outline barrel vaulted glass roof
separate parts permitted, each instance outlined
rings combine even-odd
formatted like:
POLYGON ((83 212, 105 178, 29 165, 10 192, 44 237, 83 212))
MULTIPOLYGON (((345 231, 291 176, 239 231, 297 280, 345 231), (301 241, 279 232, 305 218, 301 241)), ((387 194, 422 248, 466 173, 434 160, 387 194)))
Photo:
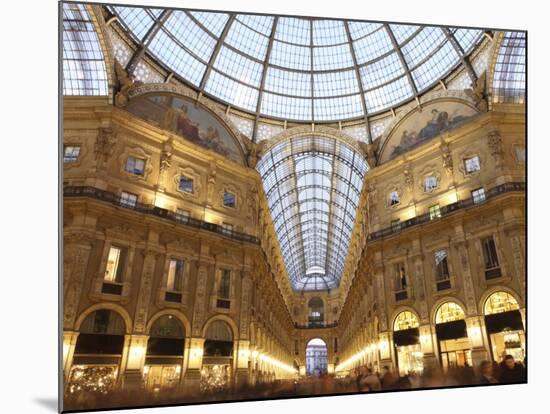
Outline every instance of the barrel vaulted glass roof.
POLYGON ((289 278, 295 290, 324 290, 338 287, 347 254, 357 207, 362 187, 363 178, 368 168, 363 156, 348 145, 335 139, 312 134, 293 138, 277 144, 264 155, 258 164, 257 168, 261 175, 289 278))
POLYGON ((261 116, 288 120, 314 122, 356 119, 381 112, 413 99, 431 87, 465 60, 482 38, 482 30, 351 21, 330 19, 173 10, 115 6, 110 8, 140 46, 139 53, 147 53, 168 70, 202 92, 240 109, 261 116))

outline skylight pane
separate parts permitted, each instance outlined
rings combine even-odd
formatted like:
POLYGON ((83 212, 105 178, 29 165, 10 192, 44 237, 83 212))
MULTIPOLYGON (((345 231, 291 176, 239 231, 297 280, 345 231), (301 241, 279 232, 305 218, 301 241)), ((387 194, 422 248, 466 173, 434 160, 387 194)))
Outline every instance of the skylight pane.
POLYGON ((330 72, 313 75, 314 95, 316 97, 328 97, 352 94, 359 92, 356 73, 355 70, 350 70, 346 71, 330 72))
POLYGON ((257 59, 261 60, 265 59, 267 49, 269 41, 269 38, 249 28, 236 20, 232 25, 225 39, 225 43, 257 59))
POLYGON ((178 11, 174 11, 167 20, 164 25, 166 31, 170 34, 179 42, 205 62, 209 60, 216 44, 216 40, 196 24, 186 13, 178 11))
POLYGON ((132 34, 138 42, 141 41, 147 32, 153 25, 154 21, 149 13, 147 13, 147 9, 138 7, 125 7, 115 6, 114 9, 116 13, 129 29, 132 34))
POLYGON ((215 70, 213 70, 210 75, 206 84, 205 91, 219 97, 229 103, 251 111, 255 111, 258 99, 258 90, 247 86, 241 83, 235 81, 223 75, 215 70))
POLYGON ((285 68, 309 71, 311 70, 311 48, 286 44, 274 40, 270 56, 270 64, 285 68))
POLYGON ((313 42, 314 46, 323 46, 334 45, 342 43, 347 43, 347 37, 343 22, 336 20, 313 20, 313 42))
POLYGON ((269 67, 266 75, 265 88, 266 90, 282 94, 288 94, 303 97, 311 97, 311 75, 308 73, 303 73, 292 71, 281 70, 273 67, 269 67))
POLYGON ((349 29, 352 40, 356 40, 366 36, 382 27, 382 24, 378 23, 360 22, 353 22, 349 21, 348 24, 349 29))
POLYGON ((470 53, 482 34, 482 30, 464 29, 457 29, 453 34, 462 48, 466 54, 470 53))
POLYGON ((440 49, 425 62, 412 72, 413 79, 419 91, 423 90, 439 79, 458 63, 459 59, 460 59, 451 43, 448 40, 440 49))
POLYGON ((525 98, 525 90, 526 86, 525 81, 526 49, 526 37, 524 32, 506 32, 499 49, 495 69, 493 84, 493 101, 504 103, 523 103, 525 98))
POLYGON ((95 28, 84 5, 78 4, 63 3, 63 95, 108 95, 108 79, 103 54, 95 28))
POLYGON ((272 94, 267 92, 264 92, 261 108, 261 112, 267 115, 282 118, 297 120, 311 120, 312 116, 311 109, 312 104, 310 99, 295 98, 272 94))
POLYGON ((392 50, 393 46, 385 29, 382 26, 380 29, 367 36, 353 42, 353 45, 357 59, 357 63, 360 65, 370 61, 392 50))
POLYGON ((193 11, 189 13, 197 20, 209 31, 216 37, 220 36, 229 18, 227 14, 222 13, 204 12, 193 11))
POLYGON ((404 76, 394 81, 379 88, 366 92, 365 97, 367 107, 367 111, 371 113, 379 111, 392 106, 414 95, 406 77, 404 76))
POLYGON ((330 70, 348 68, 353 67, 353 59, 351 55, 350 49, 348 44, 342 44, 344 45, 321 47, 313 47, 313 70, 330 70))
POLYGON ((272 30, 272 26, 274 21, 274 16, 267 16, 251 15, 241 14, 237 16, 237 20, 252 29, 259 32, 265 36, 269 36, 272 30))
POLYGON ((378 60, 373 63, 360 68, 360 75, 363 87, 365 90, 369 90, 403 75, 405 71, 397 54, 395 52, 379 60, 378 60))
POLYGON ((438 27, 428 27, 424 27, 418 35, 414 37, 401 48, 402 52, 409 68, 412 69, 424 59, 430 55, 446 38, 442 30, 438 27))
POLYGON ((149 50, 163 62, 172 70, 193 84, 197 86, 199 85, 206 68, 206 66, 186 51, 162 30, 160 30, 150 43, 149 50))
POLYGON ((314 100, 314 113, 316 121, 323 121, 335 119, 347 119, 356 118, 364 115, 360 94, 342 97, 319 99, 314 100))
POLYGON ((414 34, 421 26, 413 25, 391 24, 389 26, 396 40, 400 45, 414 34))
POLYGON ((279 17, 275 34, 275 39, 282 41, 299 45, 311 45, 310 20, 308 19, 294 18, 288 17, 279 17))
POLYGON ((261 80, 263 66, 260 64, 239 54, 224 46, 222 46, 214 64, 214 68, 227 75, 251 86, 259 87, 261 80))

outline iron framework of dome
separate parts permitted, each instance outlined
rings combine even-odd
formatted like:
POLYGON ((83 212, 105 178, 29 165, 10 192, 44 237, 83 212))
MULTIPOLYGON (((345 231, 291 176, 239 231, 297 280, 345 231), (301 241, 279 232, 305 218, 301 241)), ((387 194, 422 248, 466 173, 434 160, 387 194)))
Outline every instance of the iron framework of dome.
POLYGON ((411 100, 429 89, 462 63, 470 71, 471 67, 467 62, 468 56, 481 41, 483 30, 352 21, 348 20, 240 14, 114 6, 110 8, 140 47, 127 65, 132 66, 145 54, 152 56, 159 64, 202 93, 247 112, 263 117, 305 122, 323 122, 359 119, 382 112, 411 100))

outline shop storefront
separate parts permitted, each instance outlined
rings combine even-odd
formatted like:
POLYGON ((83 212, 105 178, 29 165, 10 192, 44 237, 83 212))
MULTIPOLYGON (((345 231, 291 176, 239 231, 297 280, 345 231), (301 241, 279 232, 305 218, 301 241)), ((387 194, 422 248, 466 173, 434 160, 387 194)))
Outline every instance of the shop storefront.
POLYGON ((401 376, 414 372, 420 375, 423 371, 423 353, 421 348, 418 317, 409 311, 405 311, 398 314, 394 322, 393 333, 393 339, 398 369, 401 376))
POLYGON ((125 324, 122 318, 115 312, 105 309, 94 312, 87 316, 80 326, 80 332, 76 343, 73 361, 67 384, 67 393, 80 393, 86 391, 98 392, 106 394, 116 387, 124 345, 125 324))
POLYGON ((439 307, 436 314, 436 332, 441 364, 444 371, 453 367, 473 366, 472 362, 471 343, 467 333, 467 329, 465 319, 465 315, 460 305, 453 302, 446 302, 439 307))
POLYGON ((185 334, 183 325, 179 320, 171 315, 165 315, 158 318, 152 325, 148 342, 144 370, 144 384, 147 389, 156 392, 175 388, 180 381, 182 373, 182 367, 184 352, 185 334))
POLYGON ((233 337, 231 327, 224 321, 217 320, 213 322, 208 326, 204 348, 202 364, 200 385, 201 389, 207 391, 224 389, 230 385, 232 376, 233 360, 233 337))
POLYGON ((509 293, 500 291, 492 294, 487 300, 484 306, 485 324, 490 345, 492 358, 499 363, 504 355, 512 355, 516 361, 522 361, 525 357, 525 333, 522 318, 517 301, 509 293))

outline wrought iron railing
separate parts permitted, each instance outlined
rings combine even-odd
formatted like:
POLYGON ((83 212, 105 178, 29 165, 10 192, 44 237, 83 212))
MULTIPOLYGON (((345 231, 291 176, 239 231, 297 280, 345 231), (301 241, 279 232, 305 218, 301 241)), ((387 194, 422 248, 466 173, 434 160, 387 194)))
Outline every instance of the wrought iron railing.
POLYGON ((132 204, 127 200, 121 201, 120 195, 104 190, 89 186, 66 186, 64 189, 64 197, 68 198, 77 197, 85 197, 98 200, 141 213, 151 215, 172 221, 176 223, 183 224, 212 232, 237 240, 250 243, 259 244, 258 238, 248 234, 228 229, 216 224, 210 223, 190 217, 186 217, 169 210, 152 205, 137 202, 132 204))
POLYGON ((438 220, 456 211, 470 207, 474 205, 480 205, 487 202, 487 201, 504 193, 515 192, 524 192, 526 188, 526 182, 514 182, 512 183, 507 183, 494 187, 486 192, 486 200, 482 203, 478 202, 476 203, 472 197, 444 206, 440 207, 440 217, 435 218, 431 217, 429 212, 399 223, 399 226, 391 226, 375 232, 371 233, 367 236, 367 240, 378 240, 390 235, 398 233, 407 228, 432 221, 438 220))

